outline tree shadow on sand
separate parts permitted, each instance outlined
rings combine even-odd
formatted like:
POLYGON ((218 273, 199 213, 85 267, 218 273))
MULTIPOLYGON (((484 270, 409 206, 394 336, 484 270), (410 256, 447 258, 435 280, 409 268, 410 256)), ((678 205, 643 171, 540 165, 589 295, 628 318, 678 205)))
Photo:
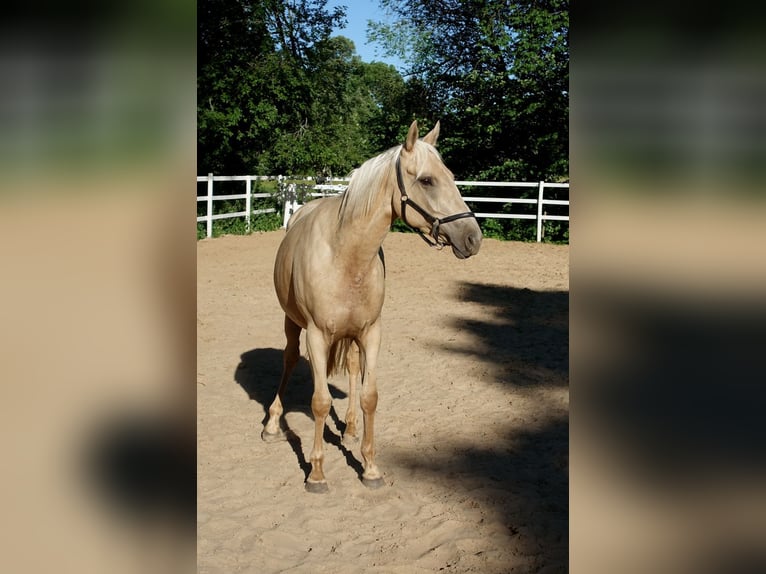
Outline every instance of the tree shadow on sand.
POLYGON ((437 475, 433 479, 449 481, 451 498, 457 501, 469 501, 472 508, 480 508, 483 513, 505 528, 492 542, 498 551, 504 551, 506 546, 513 546, 511 553, 523 563, 519 570, 511 569, 509 564, 487 563, 483 571, 489 574, 514 571, 529 572, 567 572, 568 554, 568 421, 564 419, 551 419, 545 424, 530 430, 521 432, 508 430, 492 447, 482 448, 466 443, 440 445, 438 454, 426 457, 414 453, 398 454, 395 459, 397 465, 404 467, 427 480, 429 474, 437 475))
MULTIPOLYGON (((558 407, 555 412, 548 412, 522 430, 510 423, 498 433, 501 437, 489 447, 462 443, 445 444, 437 455, 429 460, 407 455, 398 457, 397 463, 421 473, 435 473, 441 479, 448 478, 453 492, 463 498, 472 500, 508 528, 506 537, 498 537, 498 545, 512 543, 527 562, 525 571, 566 572, 568 557, 568 414, 558 407)), ((514 392, 526 392, 533 387, 557 389, 568 387, 568 292, 541 292, 501 286, 463 283, 458 290, 460 301, 467 303, 476 303, 491 310, 491 320, 460 318, 453 320, 454 328, 470 332, 474 343, 470 348, 444 344, 444 351, 467 355, 489 367, 482 378, 484 382, 502 385, 512 399, 514 392)), ((489 568, 487 572, 508 571, 499 565, 499 571, 489 568)))
MULTIPOLYGON (((261 421, 262 426, 267 422, 268 410, 276 395, 281 377, 283 362, 283 350, 266 348, 250 350, 242 354, 234 376, 235 381, 247 393, 249 398, 262 406, 264 415, 261 421)), ((302 355, 292 374, 283 398, 283 406, 286 412, 302 412, 312 419, 311 402, 313 391, 313 381, 309 363, 302 355)), ((323 437, 325 442, 338 448, 346 459, 348 465, 357 472, 360 478, 363 470, 362 465, 341 442, 341 436, 345 429, 345 424, 331 405, 330 420, 334 423, 339 435, 332 431, 326 423, 323 437)), ((312 466, 305 456, 300 436, 291 429, 283 415, 279 424, 296 456, 300 468, 307 478, 312 466)), ((332 384, 328 384, 332 399, 345 398, 347 394, 332 384)))
POLYGON ((453 320, 453 328, 471 333, 479 344, 461 348, 444 345, 445 350, 471 356, 495 367, 497 381, 519 386, 529 386, 537 384, 563 386, 568 386, 569 335, 568 328, 569 294, 562 291, 547 291, 543 292, 492 285, 469 283, 463 283, 459 288, 460 298, 465 302, 472 302, 491 309, 493 319, 489 321, 461 318, 453 320))

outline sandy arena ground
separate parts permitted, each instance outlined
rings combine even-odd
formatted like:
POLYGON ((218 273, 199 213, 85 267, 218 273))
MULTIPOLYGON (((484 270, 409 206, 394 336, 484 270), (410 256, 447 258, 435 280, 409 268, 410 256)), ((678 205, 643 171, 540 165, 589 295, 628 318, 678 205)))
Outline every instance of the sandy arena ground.
POLYGON ((340 442, 347 402, 347 379, 337 376, 330 380, 334 406, 325 431, 325 471, 330 491, 322 496, 304 492, 313 432, 310 404, 313 383, 305 356, 305 331, 301 338, 302 357, 285 396, 286 423, 295 434, 293 441, 267 444, 259 436, 278 385, 284 343, 283 318, 272 284, 273 261, 284 231, 198 241, 198 571, 203 574, 294 572, 298 573, 565 572, 568 558, 568 247, 486 240, 476 258, 459 262, 448 249, 441 252, 429 248, 414 234, 390 233, 385 242, 387 280, 382 343, 378 372, 379 400, 376 422, 376 456, 387 486, 373 492, 362 485, 359 445, 348 451, 340 442))

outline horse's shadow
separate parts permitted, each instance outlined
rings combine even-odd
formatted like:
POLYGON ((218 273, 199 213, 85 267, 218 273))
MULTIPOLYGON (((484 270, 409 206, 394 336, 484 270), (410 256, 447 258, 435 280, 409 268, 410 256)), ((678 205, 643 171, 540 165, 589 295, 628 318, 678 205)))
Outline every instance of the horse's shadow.
MULTIPOLYGON (((283 350, 266 348, 264 349, 253 349, 242 354, 234 375, 235 382, 246 392, 249 398, 262 406, 264 414, 260 422, 263 426, 268 418, 268 410, 277 393, 282 372, 283 350)), ((283 397, 283 405, 285 412, 302 412, 312 419, 311 402, 313 391, 313 381, 309 363, 302 355, 291 376, 283 397)), ((356 471, 360 479, 363 471, 363 466, 345 446, 340 439, 346 426, 332 406, 329 415, 339 433, 333 432, 329 425, 325 425, 323 436, 325 442, 338 448, 346 459, 348 465, 356 471)), ((307 478, 312 467, 305 456, 300 436, 290 428, 283 414, 280 421, 280 427, 297 458, 300 467, 307 478)), ((348 397, 346 393, 332 384, 328 384, 331 397, 335 399, 348 397)))

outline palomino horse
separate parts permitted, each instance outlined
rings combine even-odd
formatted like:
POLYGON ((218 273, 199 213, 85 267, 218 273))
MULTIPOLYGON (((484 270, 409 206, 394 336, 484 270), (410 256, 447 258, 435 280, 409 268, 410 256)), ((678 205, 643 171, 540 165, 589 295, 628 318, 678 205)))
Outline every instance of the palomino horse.
POLYGON ((381 246, 394 221, 399 217, 434 247, 450 245, 455 256, 464 259, 479 252, 482 236, 474 214, 468 209, 455 184, 453 174, 446 168, 434 146, 439 135, 439 123, 419 141, 417 122, 412 122, 405 143, 369 160, 353 172, 348 188, 341 196, 315 200, 300 208, 291 219, 276 257, 274 279, 278 299, 285 313, 284 327, 287 340, 281 381, 262 434, 265 441, 285 438, 280 426, 283 396, 289 377, 299 358, 299 335, 306 328, 308 355, 313 375, 314 389, 311 405, 315 423, 313 448, 310 457, 311 471, 305 483, 308 492, 326 492, 328 488, 323 471, 323 430, 332 403, 326 378, 345 366, 349 376, 349 403, 343 440, 347 443, 357 440, 356 384, 361 372, 362 387, 360 399, 364 428, 361 450, 363 461, 362 481, 366 486, 377 488, 383 485, 382 474, 375 463, 374 421, 378 395, 375 371, 381 340, 381 311, 384 300, 384 266, 381 246))

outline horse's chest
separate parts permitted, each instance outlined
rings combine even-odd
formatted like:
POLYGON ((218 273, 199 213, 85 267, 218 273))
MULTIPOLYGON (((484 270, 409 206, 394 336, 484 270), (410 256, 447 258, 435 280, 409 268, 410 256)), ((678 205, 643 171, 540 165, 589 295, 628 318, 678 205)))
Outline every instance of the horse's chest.
POLYGON ((368 284, 363 279, 359 281, 353 281, 341 287, 336 291, 333 303, 326 308, 328 321, 332 326, 333 331, 353 334, 365 328, 376 321, 380 315, 384 299, 384 290, 382 285, 373 287, 368 284))
POLYGON ((358 282, 353 282, 344 288, 339 293, 338 298, 340 302, 340 308, 350 318, 362 318, 366 320, 370 317, 375 318, 379 315, 384 299, 384 291, 382 287, 378 288, 373 288, 362 280, 358 282))

